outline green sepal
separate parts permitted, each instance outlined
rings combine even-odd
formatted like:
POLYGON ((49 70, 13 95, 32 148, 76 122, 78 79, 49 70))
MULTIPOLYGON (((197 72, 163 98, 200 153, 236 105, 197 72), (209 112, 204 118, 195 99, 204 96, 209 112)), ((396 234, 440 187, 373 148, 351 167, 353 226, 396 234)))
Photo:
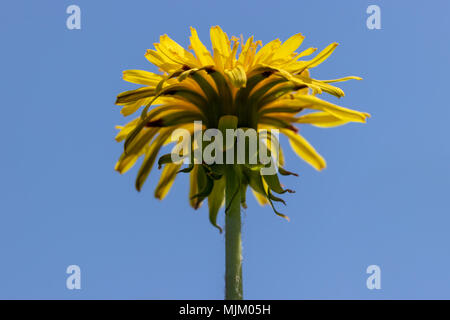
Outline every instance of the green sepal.
POLYGON ((209 217, 211 224, 215 227, 219 229, 220 233, 223 231, 221 227, 217 225, 217 216, 220 208, 223 204, 225 195, 225 177, 223 177, 216 181, 210 194, 208 197, 209 217))
POLYGON ((200 165, 199 169, 197 177, 198 177, 198 180, 197 180, 200 192, 196 194, 191 197, 191 200, 196 199, 198 199, 198 202, 202 202, 205 198, 209 196, 212 191, 214 184, 214 180, 207 175, 204 167, 200 165))
POLYGON ((294 191, 289 189, 284 189, 282 188, 277 174, 273 174, 275 175, 264 175, 263 177, 270 189, 279 194, 282 194, 287 192, 292 193, 294 193, 294 191))
POLYGON ((141 99, 148 98, 155 95, 155 89, 151 87, 145 86, 140 88, 123 92, 118 95, 115 104, 120 105, 124 105, 124 104, 140 100, 141 99))
POLYGON ((290 221, 289 217, 277 211, 274 206, 272 199, 274 197, 271 193, 269 188, 267 191, 267 197, 272 208, 276 215, 277 215, 289 221, 290 221))
POLYGON ((282 96, 293 91, 294 90, 299 86, 293 82, 289 82, 282 86, 276 88, 272 90, 267 94, 263 96, 258 104, 258 109, 259 109, 271 102, 275 101, 276 100, 282 96))
POLYGON ((176 173, 189 173, 193 170, 194 166, 194 165, 192 162, 188 167, 181 169, 176 173))
POLYGON ((284 204, 285 206, 286 204, 286 203, 283 199, 278 197, 274 195, 270 192, 269 191, 268 196, 270 200, 280 202, 284 204))
POLYGON ((284 169, 281 167, 279 167, 278 170, 279 173, 284 176, 292 175, 298 177, 298 174, 293 172, 288 171, 284 169))
POLYGON ((170 163, 173 163, 172 156, 172 154, 170 153, 168 154, 162 155, 158 160, 158 169, 161 169, 162 165, 170 163))
POLYGON ((262 195, 266 196, 267 198, 267 194, 264 187, 261 175, 259 171, 251 170, 248 169, 244 171, 244 173, 249 184, 251 188, 262 195))
POLYGON ((243 182, 241 182, 240 192, 241 200, 241 206, 245 209, 247 209, 246 198, 246 193, 248 186, 248 184, 243 182))
POLYGON ((129 143, 124 146, 124 155, 135 154, 139 153, 145 146, 151 142, 154 137, 158 132, 159 128, 149 128, 149 130, 141 135, 140 137, 134 139, 135 143, 129 143))
POLYGON ((211 165, 203 165, 203 166, 205 169, 206 174, 210 177, 215 180, 221 179, 225 172, 225 169, 223 164, 217 164, 215 163, 211 165))

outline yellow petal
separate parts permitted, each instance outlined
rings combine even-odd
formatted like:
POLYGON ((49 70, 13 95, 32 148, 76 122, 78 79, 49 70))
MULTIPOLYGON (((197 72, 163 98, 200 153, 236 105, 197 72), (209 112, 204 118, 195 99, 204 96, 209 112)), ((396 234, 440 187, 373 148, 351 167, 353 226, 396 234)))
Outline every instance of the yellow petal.
POLYGON ((322 81, 313 79, 308 76, 300 75, 296 75, 295 78, 317 92, 321 94, 322 90, 339 98, 345 96, 344 92, 343 90, 339 88, 322 81))
POLYGON ((224 69, 224 62, 222 56, 217 48, 214 48, 213 51, 213 56, 214 62, 216 66, 216 67, 219 71, 223 71, 224 69))
POLYGON ((154 195, 157 199, 161 200, 164 199, 170 190, 176 177, 176 175, 182 164, 178 164, 170 163, 165 165, 163 169, 161 174, 160 179, 156 187, 154 195))
POLYGON ((139 84, 156 87, 161 80, 163 79, 163 75, 154 74, 154 73, 141 70, 127 70, 123 71, 123 80, 133 83, 139 84))
POLYGON ((316 48, 310 47, 312 48, 309 48, 305 50, 298 54, 295 58, 298 59, 302 57, 311 55, 313 53, 318 49, 316 48))
POLYGON ((134 102, 125 104, 121 110, 121 114, 125 116, 128 116, 134 113, 143 105, 143 101, 147 99, 141 99, 134 102))
POLYGON ((244 46, 240 54, 238 59, 238 63, 241 64, 245 69, 246 65, 247 55, 248 55, 250 51, 249 51, 251 46, 253 42, 253 36, 251 36, 247 41, 244 46))
POLYGON ((160 38, 160 43, 154 45, 162 52, 171 60, 190 67, 199 67, 200 65, 192 53, 186 50, 167 35, 161 35, 160 38))
POLYGON ((214 65, 214 61, 210 53, 200 40, 198 36, 197 32, 195 28, 191 27, 191 34, 190 41, 192 48, 194 51, 198 59, 203 66, 214 65))
POLYGON ((316 169, 321 170, 326 167, 326 163, 322 156, 310 145, 306 139, 290 130, 281 129, 281 132, 286 135, 289 139, 290 144, 292 148, 297 155, 308 163, 316 169))
POLYGON ((116 164, 115 166, 115 170, 119 172, 121 174, 123 174, 133 167, 140 155, 135 154, 127 156, 123 154, 116 164))
POLYGON ((270 59, 273 55, 276 49, 277 49, 281 46, 281 42, 279 39, 275 39, 270 42, 263 47, 256 53, 254 61, 255 65, 262 64, 260 63, 265 63, 270 60, 270 59))
POLYGON ((231 52, 229 39, 226 33, 222 31, 222 30, 219 26, 215 26, 210 29, 210 35, 213 48, 214 56, 214 60, 217 61, 219 60, 224 67, 226 61, 230 55, 231 52))
POLYGON ((128 123, 124 126, 115 126, 117 127, 115 128, 120 130, 116 136, 115 139, 118 143, 119 142, 125 139, 128 134, 135 128, 139 121, 139 118, 136 118, 128 123))
POLYGON ((149 146, 145 153, 145 157, 139 170, 136 179, 135 186, 138 191, 140 191, 150 172, 153 166, 159 151, 165 141, 170 135, 173 132, 174 128, 162 128, 159 135, 155 138, 149 146))
POLYGON ((262 206, 268 204, 268 201, 266 197, 253 189, 251 189, 254 196, 258 203, 262 206))
POLYGON ((299 58, 310 55, 315 52, 318 48, 308 48, 300 53, 296 56, 289 62, 282 65, 282 68, 287 71, 291 73, 294 73, 299 71, 300 70, 304 69, 305 65, 306 65, 305 61, 297 61, 299 58))
POLYGON ((292 59, 292 55, 296 49, 300 46, 303 41, 304 37, 301 33, 299 33, 295 35, 286 40, 276 52, 273 57, 273 61, 275 61, 279 59, 292 59))
POLYGON ((325 83, 329 83, 340 82, 351 80, 364 80, 360 77, 356 76, 347 76, 349 77, 338 78, 340 79, 323 80, 317 80, 325 83))
POLYGON ((190 205, 195 209, 197 209, 197 202, 198 200, 193 198, 197 193, 198 195, 198 188, 197 179, 198 169, 199 165, 194 165, 194 166, 190 173, 190 177, 189 200, 190 205))
POLYGON ((141 156, 148 151, 149 147, 149 145, 145 145, 141 150, 135 153, 128 153, 130 154, 123 153, 120 157, 118 161, 115 166, 115 170, 119 172, 120 174, 124 174, 125 173, 132 168, 140 156, 141 156))
POLYGON ((325 111, 343 120, 357 122, 365 123, 367 118, 371 116, 366 113, 361 112, 338 106, 329 102, 320 99, 314 96, 310 95, 296 95, 293 103, 299 102, 298 106, 303 106, 307 108, 325 111))
POLYGON ((332 53, 338 45, 338 43, 333 43, 329 45, 319 53, 316 57, 309 61, 307 61, 306 67, 308 68, 312 68, 317 66, 327 59, 332 53))
MULTIPOLYGON (((136 112, 141 106, 145 106, 153 100, 153 96, 149 98, 141 99, 134 102, 126 103, 123 104, 123 108, 121 110, 121 114, 124 116, 128 116, 136 112)), ((159 97, 151 103, 153 104, 151 105, 158 105, 160 104, 173 102, 174 99, 173 99, 169 97, 159 97)))
POLYGON ((243 64, 246 71, 250 69, 253 66, 256 54, 257 48, 260 44, 261 46, 261 42, 259 39, 258 41, 250 43, 250 46, 246 54, 243 64))
POLYGON ((145 55, 145 56, 149 62, 155 65, 161 69, 159 70, 165 71, 163 72, 171 73, 180 69, 181 65, 179 63, 175 63, 169 59, 163 54, 159 51, 149 50, 148 49, 145 55))
POLYGON ((339 126, 348 123, 348 121, 343 120, 336 117, 326 112, 316 112, 308 114, 298 117, 295 122, 297 123, 310 124, 315 126, 320 127, 326 128, 339 126))
POLYGON ((225 63, 224 67, 227 69, 232 69, 234 66, 236 62, 236 56, 237 50, 239 46, 239 42, 235 39, 233 39, 233 46, 231 52, 228 57, 225 63))

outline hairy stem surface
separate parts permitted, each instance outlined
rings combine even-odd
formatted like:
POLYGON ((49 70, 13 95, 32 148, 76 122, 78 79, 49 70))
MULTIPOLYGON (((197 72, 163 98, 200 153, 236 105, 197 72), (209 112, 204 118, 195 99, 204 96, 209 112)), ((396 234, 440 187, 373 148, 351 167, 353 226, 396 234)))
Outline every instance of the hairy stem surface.
POLYGON ((226 261, 225 284, 225 300, 243 300, 242 272, 242 254, 241 231, 240 201, 241 199, 239 182, 239 178, 235 170, 232 165, 227 165, 226 172, 226 185, 225 194, 226 202, 225 225, 225 247, 226 261))

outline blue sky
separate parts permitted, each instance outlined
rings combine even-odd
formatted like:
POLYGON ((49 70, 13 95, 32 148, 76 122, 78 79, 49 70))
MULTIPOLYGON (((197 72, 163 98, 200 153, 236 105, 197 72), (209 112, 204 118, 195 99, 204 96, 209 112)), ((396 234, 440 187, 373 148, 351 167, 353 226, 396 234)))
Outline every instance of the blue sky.
MULTIPOLYGON (((312 71, 315 78, 324 79, 359 74, 364 80, 342 84, 347 95, 338 103, 373 114, 366 125, 354 124, 332 129, 302 128, 302 134, 326 157, 328 168, 319 173, 287 151, 287 168, 301 173, 299 178, 284 178, 283 183, 298 192, 285 197, 288 205, 281 210, 292 218, 289 223, 278 217, 267 207, 260 207, 249 194, 248 209, 243 213, 244 273, 244 296, 249 299, 450 299, 450 244, 448 191, 450 187, 449 107, 447 101, 450 45, 448 12, 450 5, 446 0, 429 3, 405 1, 161 1, 5 1, 0 12, 2 113, 1 135, 3 139, 0 187, 0 298, 55 299, 222 299, 224 291, 224 238, 208 222, 206 206, 195 212, 187 204, 187 176, 180 176, 166 199, 161 202, 152 198, 157 170, 153 171, 141 194, 134 190, 135 168, 122 177, 112 169, 123 147, 114 141, 115 125, 125 122, 114 102, 117 93, 135 87, 121 79, 122 69, 153 69, 143 55, 164 32, 183 45, 187 45, 190 25, 196 27, 201 38, 208 43, 210 25, 219 25, 230 35, 253 35, 265 43, 277 37, 284 40, 298 31, 307 36, 303 45, 321 48, 336 40, 340 45, 328 61, 312 71), (67 30, 66 25, 66 7, 72 4, 80 5, 82 15, 82 30, 67 30), (66 267, 73 264, 79 265, 82 273, 82 290, 66 289, 66 267), (381 267, 381 290, 367 290, 366 285, 366 267, 373 264, 381 267), (368 30, 366 8, 371 4, 380 5, 382 30, 368 30)), ((223 211, 218 221, 223 225, 223 211)))

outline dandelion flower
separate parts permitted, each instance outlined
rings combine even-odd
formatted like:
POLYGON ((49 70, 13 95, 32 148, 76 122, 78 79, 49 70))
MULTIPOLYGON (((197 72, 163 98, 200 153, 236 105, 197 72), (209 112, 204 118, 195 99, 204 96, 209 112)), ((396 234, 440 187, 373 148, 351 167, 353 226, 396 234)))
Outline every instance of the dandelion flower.
MULTIPOLYGON (((202 133, 209 129, 252 129, 259 133, 263 130, 276 129, 288 138, 291 147, 298 156, 317 170, 323 170, 326 165, 325 160, 307 140, 299 134, 298 125, 307 124, 322 128, 336 127, 351 122, 365 123, 370 114, 342 107, 321 99, 317 96, 326 93, 338 97, 344 96, 344 92, 332 83, 362 78, 351 76, 330 80, 318 80, 310 77, 310 70, 325 61, 337 47, 337 43, 330 44, 312 58, 315 48, 297 51, 305 36, 297 33, 282 43, 278 38, 265 45, 251 37, 245 41, 242 36, 229 38, 219 26, 210 29, 212 52, 199 39, 196 29, 191 28, 190 45, 187 50, 164 34, 145 55, 149 62, 158 67, 159 73, 137 70, 127 70, 123 72, 123 80, 142 86, 137 89, 123 92, 117 96, 116 104, 122 106, 121 113, 125 116, 136 114, 135 118, 123 126, 118 126, 117 141, 124 141, 124 151, 114 168, 121 173, 126 173, 141 156, 143 160, 137 175, 136 187, 139 192, 156 162, 162 171, 154 193, 156 198, 164 199, 178 174, 184 172, 190 175, 189 202, 196 210, 206 199, 209 207, 209 218, 212 224, 221 230, 216 221, 219 210, 225 202, 226 274, 226 299, 242 299, 242 283, 240 225, 240 206, 245 207, 246 191, 249 187, 260 204, 270 204, 277 215, 288 218, 276 210, 272 202, 285 202, 276 195, 292 191, 282 187, 277 174, 261 175, 262 164, 218 164, 192 163, 183 169, 183 163, 171 161, 167 154, 156 160, 162 147, 173 142, 170 135, 177 129, 186 129, 193 137, 199 129, 202 133), (201 121, 202 127, 196 128, 193 121, 201 121)), ((285 169, 282 148, 277 153, 278 173, 282 175, 296 174, 285 169)), ((277 138, 269 135, 266 140, 269 151, 278 143, 277 138)))

